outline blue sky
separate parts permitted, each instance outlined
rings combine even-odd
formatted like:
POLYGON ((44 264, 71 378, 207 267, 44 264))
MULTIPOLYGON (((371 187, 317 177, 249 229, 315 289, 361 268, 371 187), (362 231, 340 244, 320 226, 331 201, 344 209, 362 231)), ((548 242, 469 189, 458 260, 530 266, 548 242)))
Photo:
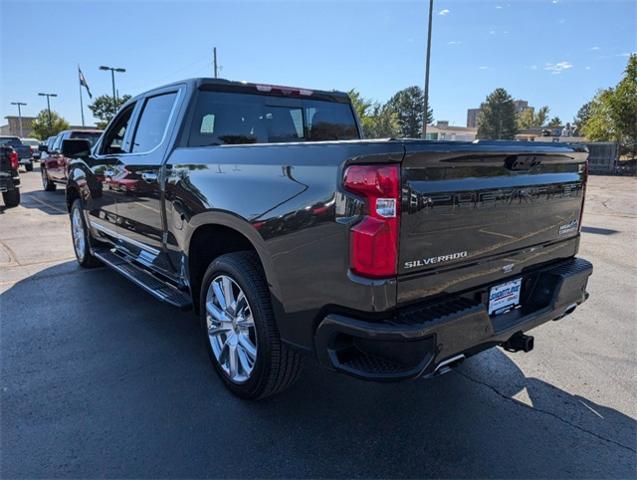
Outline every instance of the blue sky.
MULTIPOLYGON (((0 0, 0 117, 16 114, 12 101, 28 102, 23 114, 34 115, 47 104, 38 92, 55 92, 60 96, 52 101, 52 107, 74 124, 80 124, 77 64, 81 65, 93 94, 111 93, 110 74, 97 70, 101 64, 127 68, 127 73, 117 75, 118 92, 134 94, 177 79, 212 75, 212 47, 216 45, 223 78, 326 89, 358 89, 363 95, 384 102, 398 89, 423 83, 427 1, 273 1, 267 2, 87 1, 45 2, 0 0)), ((580 106, 593 96, 596 90, 616 84, 626 64, 628 54, 637 50, 637 1, 633 0, 492 0, 435 0, 430 93, 435 119, 465 125, 467 108, 476 106, 496 87, 505 87, 513 97, 526 99, 535 107, 546 105, 564 120, 571 120, 580 106)), ((85 109, 88 121, 93 122, 89 110, 85 109)))

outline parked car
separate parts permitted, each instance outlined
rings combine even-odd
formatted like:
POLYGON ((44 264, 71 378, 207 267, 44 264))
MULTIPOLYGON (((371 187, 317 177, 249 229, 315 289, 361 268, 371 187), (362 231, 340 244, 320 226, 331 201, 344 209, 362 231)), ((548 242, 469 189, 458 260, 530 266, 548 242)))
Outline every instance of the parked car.
POLYGON ((17 152, 11 147, 7 145, 0 145, 0 191, 2 195, 4 203, 7 208, 18 206, 20 202, 20 191, 19 160, 17 152))
POLYGON ((27 172, 33 170, 33 162, 31 148, 27 145, 23 144, 20 138, 16 136, 0 136, 0 146, 10 146, 18 154, 19 164, 24 166, 27 172))
POLYGON ((245 398, 261 398, 284 389, 298 376, 303 353, 340 372, 367 380, 392 381, 440 374, 480 351, 499 345, 511 351, 531 351, 534 343, 527 330, 568 315, 587 299, 586 287, 593 265, 577 256, 586 178, 586 148, 571 145, 518 142, 435 142, 411 139, 363 140, 349 97, 343 93, 195 78, 137 95, 123 106, 94 147, 84 140, 63 140, 62 153, 71 159, 66 194, 76 258, 83 268, 106 264, 158 299, 183 309, 194 309, 201 321, 201 335, 215 370, 231 392, 245 398), (117 188, 109 189, 110 179, 117 179, 117 188))
POLYGON ((33 160, 39 160, 40 156, 39 144, 43 143, 39 140, 34 138, 21 138, 22 144, 29 146, 31 152, 31 156, 33 160))
POLYGON ((61 152, 61 145, 63 140, 68 139, 86 139, 92 145, 96 142, 102 132, 101 130, 93 129, 91 130, 67 130, 60 132, 56 137, 49 137, 46 144, 41 149, 47 154, 42 156, 40 165, 43 188, 47 191, 54 191, 57 184, 65 185, 67 180, 67 175, 68 159, 61 152))

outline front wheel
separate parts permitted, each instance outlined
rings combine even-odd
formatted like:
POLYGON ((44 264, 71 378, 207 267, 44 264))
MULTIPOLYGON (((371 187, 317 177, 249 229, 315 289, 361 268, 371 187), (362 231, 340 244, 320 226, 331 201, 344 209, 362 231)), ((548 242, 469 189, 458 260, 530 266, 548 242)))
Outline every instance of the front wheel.
POLYGON ((48 177, 46 170, 42 164, 41 166, 41 170, 42 184, 45 191, 55 191, 56 189, 56 184, 51 181, 48 177))
POLYGON ((85 268, 93 268, 101 265, 101 262, 91 254, 89 247, 88 233, 82 211, 81 201, 77 198, 72 205, 70 216, 71 226, 71 231, 74 249, 77 260, 80 265, 85 268))
POLYGON ((210 264, 204 276, 200 299, 200 311, 202 331, 210 359, 216 371, 228 389, 237 396, 248 399, 264 398, 279 392, 291 385, 298 376, 301 366, 301 356, 282 343, 272 310, 270 294, 258 256, 253 252, 246 251, 222 255, 210 264))
POLYGON ((12 208, 18 206, 20 203, 20 193, 19 189, 15 188, 15 189, 7 191, 2 193, 3 200, 7 208, 12 208))

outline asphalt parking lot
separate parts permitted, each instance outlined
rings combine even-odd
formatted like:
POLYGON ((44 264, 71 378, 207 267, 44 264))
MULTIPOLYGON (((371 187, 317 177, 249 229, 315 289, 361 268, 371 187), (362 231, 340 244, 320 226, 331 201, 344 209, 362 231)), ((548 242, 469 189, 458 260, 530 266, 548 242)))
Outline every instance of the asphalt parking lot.
POLYGON ((226 392, 210 366, 192 313, 181 313, 157 301, 108 269, 82 270, 75 264, 62 191, 43 192, 37 166, 35 172, 23 174, 22 206, 0 210, 1 478, 65 477, 157 478, 162 477, 339 477, 625 478, 637 476, 637 262, 635 251, 637 228, 637 178, 594 176, 590 178, 580 255, 594 263, 595 271, 589 283, 590 300, 568 318, 536 329, 534 352, 510 354, 496 348, 469 359, 456 371, 431 380, 386 385, 362 382, 333 373, 307 362, 302 379, 286 393, 259 403, 242 402, 226 392))

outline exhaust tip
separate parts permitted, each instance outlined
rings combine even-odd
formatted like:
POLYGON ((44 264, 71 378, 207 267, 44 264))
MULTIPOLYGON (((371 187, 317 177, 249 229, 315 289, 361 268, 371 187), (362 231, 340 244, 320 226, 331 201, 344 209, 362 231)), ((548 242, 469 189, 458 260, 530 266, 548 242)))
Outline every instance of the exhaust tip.
POLYGON ((565 315, 568 315, 574 312, 576 309, 578 305, 575 303, 568 306, 565 311, 565 315))
POLYGON ((443 361, 435 368, 433 375, 438 376, 436 375, 441 375, 449 372, 463 362, 465 358, 465 354, 460 354, 443 361))

